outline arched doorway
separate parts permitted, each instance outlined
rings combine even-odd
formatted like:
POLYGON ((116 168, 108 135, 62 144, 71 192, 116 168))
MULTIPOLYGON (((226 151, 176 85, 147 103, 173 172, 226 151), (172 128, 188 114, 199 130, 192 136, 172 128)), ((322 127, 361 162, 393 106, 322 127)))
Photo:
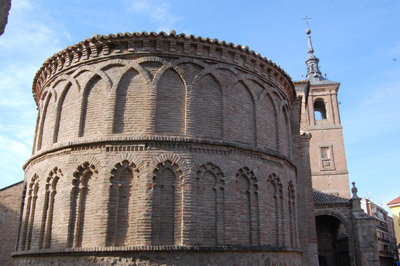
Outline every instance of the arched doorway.
POLYGON ((333 216, 327 215, 320 215, 316 217, 316 226, 318 246, 318 250, 319 266, 334 266, 338 265, 345 266, 350 265, 349 249, 348 238, 348 233, 344 225, 340 220, 333 216))

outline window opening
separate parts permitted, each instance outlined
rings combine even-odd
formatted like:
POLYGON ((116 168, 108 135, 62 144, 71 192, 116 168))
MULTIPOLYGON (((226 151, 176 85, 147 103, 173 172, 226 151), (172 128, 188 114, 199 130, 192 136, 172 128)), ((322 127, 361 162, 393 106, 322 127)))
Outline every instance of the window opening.
POLYGON ((321 100, 317 100, 314 104, 314 116, 315 120, 322 120, 327 118, 326 115, 326 108, 324 102, 321 100))

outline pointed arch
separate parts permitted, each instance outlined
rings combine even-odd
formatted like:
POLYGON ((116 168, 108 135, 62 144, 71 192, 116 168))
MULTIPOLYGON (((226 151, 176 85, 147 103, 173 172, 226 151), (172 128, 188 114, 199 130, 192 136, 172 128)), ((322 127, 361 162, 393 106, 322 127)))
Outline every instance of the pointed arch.
POLYGON ((182 205, 183 192, 181 178, 182 173, 178 166, 169 160, 167 160, 157 165, 153 172, 153 182, 152 207, 151 230, 151 241, 152 245, 181 245, 182 237, 182 222, 180 218, 183 212, 182 205))
POLYGON ((26 208, 25 212, 23 232, 22 239, 22 250, 29 250, 31 247, 32 236, 35 216, 37 196, 38 196, 39 184, 39 176, 35 174, 31 179, 31 180, 28 186, 28 194, 26 208))
POLYGON ((121 81, 121 79, 127 72, 132 71, 136 71, 143 81, 145 86, 149 86, 151 84, 152 80, 150 76, 146 70, 139 64, 147 61, 143 59, 153 60, 152 59, 153 57, 142 57, 132 61, 126 61, 119 59, 117 59, 111 60, 111 64, 106 65, 101 68, 104 69, 111 66, 112 65, 119 65, 123 67, 118 72, 122 73, 116 83, 113 83, 113 85, 111 89, 111 93, 115 93, 118 88, 119 84, 121 81))
POLYGON ((116 164, 111 173, 109 193, 108 214, 106 241, 106 246, 112 246, 135 245, 136 241, 137 228, 133 227, 136 223, 137 219, 136 215, 138 210, 137 202, 138 204, 138 189, 134 189, 138 184, 138 170, 135 164, 126 160, 116 164))
POLYGON ((36 123, 34 137, 32 149, 32 155, 34 154, 37 149, 37 145, 39 134, 38 135, 39 129, 39 124, 41 116, 41 112, 39 108, 36 121, 36 123))
POLYGON ((269 243, 275 246, 283 246, 284 240, 284 234, 283 227, 284 223, 283 218, 283 196, 282 185, 280 179, 277 175, 273 173, 268 177, 267 182, 267 195, 269 196, 267 204, 269 212, 269 216, 271 220, 269 222, 274 225, 271 230, 270 234, 274 243, 269 243))
POLYGON ((172 67, 165 70, 160 77, 158 81, 157 78, 157 74, 161 71, 157 72, 154 83, 157 79, 156 107, 155 128, 156 133, 167 133, 180 135, 185 133, 186 97, 186 85, 180 74, 177 72, 172 67))
POLYGON ((122 152, 117 154, 111 158, 110 159, 105 167, 105 169, 116 169, 116 166, 120 164, 125 161, 127 161, 130 165, 135 166, 135 172, 145 172, 147 168, 147 167, 142 159, 134 154, 135 153, 126 152, 122 152))
POLYGON ((227 92, 224 96, 224 127, 224 132, 227 140, 254 145, 256 144, 255 102, 251 92, 242 80, 233 83, 231 88, 227 88, 227 92))
MULTIPOLYGON (((185 82, 183 75, 183 70, 178 67, 180 66, 178 66, 172 62, 171 62, 157 58, 154 59, 157 59, 153 61, 161 62, 163 65, 156 73, 154 76, 153 80, 153 84, 157 84, 159 83, 161 78, 165 73, 166 72, 170 71, 174 71, 184 83, 185 88, 187 85, 185 82)), ((142 61, 138 61, 139 64, 142 61)))
POLYGON ((18 226, 18 230, 17 237, 16 246, 15 250, 17 251, 21 250, 21 245, 23 225, 23 217, 25 209, 25 205, 27 189, 27 184, 24 180, 23 185, 22 198, 20 206, 19 215, 18 226))
POLYGON ((66 95, 72 85, 70 82, 67 82, 67 83, 62 92, 59 100, 57 105, 57 109, 55 123, 53 138, 53 143, 57 143, 58 142, 58 138, 60 125, 60 120, 62 116, 61 112, 62 112, 63 107, 66 95))
POLYGON ((223 98, 222 89, 218 80, 211 74, 206 74, 206 75, 193 84, 193 96, 192 113, 194 113, 194 127, 195 135, 199 137, 222 139, 223 133, 223 98))
POLYGON ((115 93, 114 111, 113 120, 112 133, 122 133, 126 132, 131 133, 139 132, 143 123, 146 107, 142 104, 146 101, 147 95, 145 82, 139 72, 132 68, 129 68, 124 72, 119 81, 115 93))
POLYGON ((54 208, 55 202, 56 188, 58 180, 63 176, 62 171, 56 167, 50 171, 47 180, 46 178, 45 193, 45 197, 44 201, 42 217, 42 221, 39 240, 39 248, 51 248, 51 243, 52 229, 54 208))
POLYGON ((200 226, 196 228, 198 237, 197 238, 199 242, 204 245, 211 246, 222 245, 225 243, 224 236, 225 223, 224 206, 224 189, 225 185, 224 176, 219 167, 209 162, 199 167, 196 176, 195 190, 196 200, 196 222, 198 222, 200 226))
POLYGON ((198 59, 193 58, 181 57, 173 62, 173 64, 179 67, 179 66, 183 64, 190 63, 198 66, 204 69, 208 68, 209 65, 198 59))
MULTIPOLYGON (((166 68, 171 67, 173 67, 173 64, 172 64, 166 60, 160 57, 154 56, 144 56, 128 62, 126 63, 126 67, 122 72, 125 72, 126 68, 133 68, 134 69, 140 73, 146 84, 146 86, 150 86, 153 83, 157 84, 159 79, 163 72, 166 68), (152 63, 150 62, 157 63, 158 63, 162 65, 154 74, 154 78, 152 75, 154 73, 150 73, 141 65, 144 63, 152 63)), ((124 62, 122 61, 124 60, 116 59, 112 61, 124 62)))
POLYGON ((271 148, 276 151, 279 151, 279 133, 278 116, 276 104, 271 95, 267 90, 264 90, 259 98, 259 102, 261 106, 261 115, 259 121, 263 121, 264 124, 260 127, 265 129, 265 132, 260 132, 259 135, 265 137, 264 142, 267 146, 267 147, 271 148))
POLYGON ((176 168, 182 183, 185 183, 189 181, 191 174, 191 168, 187 161, 175 153, 165 153, 167 154, 162 154, 158 156, 154 159, 150 168, 154 167, 156 169, 160 164, 163 165, 166 161, 170 161, 172 166, 176 168))
POLYGON ((103 113, 103 106, 104 94, 106 87, 106 85, 100 75, 94 75, 88 82, 83 92, 79 128, 79 137, 82 137, 86 135, 96 135, 103 129, 98 127, 102 126, 97 121, 103 121, 102 115, 103 113))
MULTIPOLYGON (((100 69, 94 69, 94 70, 90 67, 86 66, 85 68, 84 66, 79 68, 78 68, 76 72, 74 72, 72 76, 75 78, 81 74, 83 72, 88 72, 92 73, 92 77, 89 80, 89 82, 95 77, 97 76, 104 81, 105 85, 105 89, 109 91, 110 90, 111 90, 113 83, 109 76, 103 71, 100 69)), ((87 87, 87 83, 86 86, 84 87, 87 87)))
POLYGON ((282 105, 281 112, 282 112, 283 120, 282 122, 284 122, 282 136, 283 139, 282 144, 282 150, 289 159, 291 156, 291 139, 290 122, 289 113, 288 109, 286 105, 282 105))
POLYGON ((70 77, 67 82, 60 96, 57 106, 55 121, 54 131, 53 136, 53 143, 57 143, 60 137, 64 142, 70 136, 77 132, 73 132, 74 128, 70 123, 71 119, 71 115, 77 112, 77 106, 73 106, 76 104, 75 95, 71 92, 73 87, 79 92, 79 84, 74 78, 70 77))
MULTIPOLYGON (((52 94, 50 92, 45 99, 42 115, 40 122, 40 127, 39 132, 37 145, 37 149, 38 151, 41 150, 42 146, 44 131, 45 126, 47 129, 49 123, 48 112, 49 105, 51 98, 52 94)), ((49 136, 44 136, 47 137, 49 136)))
POLYGON ((177 66, 181 71, 182 69, 182 76, 184 80, 187 87, 189 87, 194 84, 194 80, 197 76, 198 74, 202 72, 207 68, 207 64, 204 63, 199 60, 186 58, 181 58, 177 60, 172 63, 177 66))
POLYGON ((278 119, 277 108, 275 103, 271 95, 267 93, 267 97, 273 109, 273 132, 275 132, 274 137, 275 150, 279 152, 279 132, 278 119))
POLYGON ((83 241, 85 237, 85 232, 84 228, 85 222, 86 204, 86 200, 88 196, 89 192, 89 185, 93 175, 98 173, 95 165, 85 162, 77 168, 73 175, 71 194, 70 201, 70 215, 68 229, 68 236, 67 243, 68 247, 81 247, 83 241))
POLYGON ((237 188, 239 192, 237 196, 236 205, 237 210, 235 214, 237 221, 237 225, 239 229, 238 235, 237 237, 239 240, 238 244, 242 244, 248 246, 256 246, 260 245, 259 236, 260 236, 259 219, 258 192, 258 188, 257 179, 253 172, 247 167, 243 167, 236 173, 235 180, 237 188))
MULTIPOLYGON (((197 74, 194 79, 193 82, 193 84, 198 80, 207 75, 208 74, 212 74, 215 76, 218 70, 224 70, 228 71, 235 76, 237 76, 238 72, 237 69, 230 65, 218 63, 219 64, 211 65, 206 65, 204 66, 204 70, 197 74)), ((218 84, 222 87, 221 83, 218 84)))
POLYGON ((293 248, 297 247, 297 237, 298 239, 297 230, 297 215, 296 198, 295 189, 292 181, 289 181, 288 190, 288 198, 289 218, 289 232, 290 244, 293 248))

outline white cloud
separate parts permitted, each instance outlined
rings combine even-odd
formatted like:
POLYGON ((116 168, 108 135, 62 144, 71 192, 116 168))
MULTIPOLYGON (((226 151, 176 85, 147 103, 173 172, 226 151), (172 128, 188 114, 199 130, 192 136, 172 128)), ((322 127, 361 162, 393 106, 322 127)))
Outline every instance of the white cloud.
POLYGON ((131 8, 129 10, 134 12, 138 12, 147 11, 151 9, 151 6, 149 2, 150 1, 144 0, 140 1, 133 1, 132 4, 131 8))
POLYGON ((398 105, 398 97, 400 94, 400 81, 381 85, 375 89, 375 91, 369 93, 367 92, 357 104, 343 113, 343 117, 345 117, 343 124, 346 142, 364 142, 368 138, 376 137, 388 133, 399 132, 400 128, 400 109, 398 105))
POLYGON ((12 4, 12 10, 16 10, 16 11, 33 8, 32 7, 31 3, 26 0, 19 0, 17 1, 13 1, 12 4))
POLYGON ((167 32, 172 29, 176 29, 177 23, 182 19, 172 13, 169 2, 165 2, 146 0, 133 0, 127 10, 133 13, 144 15, 149 17, 152 22, 158 24, 157 31, 163 31, 167 32))
POLYGON ((0 172, 2 179, 0 182, 0 187, 3 187, 19 181, 23 179, 23 174, 22 165, 26 162, 29 157, 31 153, 29 145, 27 144, 5 136, 0 136, 0 150, 2 154, 2 160, 0 160, 0 172))
POLYGON ((23 178, 22 165, 30 158, 37 113, 31 90, 34 75, 44 61, 55 52, 59 50, 60 38, 69 34, 61 34, 64 30, 62 26, 33 2, 20 0, 13 2, 5 32, 0 38, 0 93, 4 96, 0 98, 0 152, 1 156, 0 165, 0 188, 19 181, 23 178))

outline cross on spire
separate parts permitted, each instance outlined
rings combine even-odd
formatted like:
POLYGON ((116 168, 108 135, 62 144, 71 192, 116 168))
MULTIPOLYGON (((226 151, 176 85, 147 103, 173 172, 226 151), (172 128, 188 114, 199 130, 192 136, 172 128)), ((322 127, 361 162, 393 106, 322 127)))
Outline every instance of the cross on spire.
POLYGON ((302 20, 306 22, 307 28, 306 32, 308 40, 308 52, 309 56, 307 60, 306 59, 307 69, 307 74, 306 76, 308 80, 325 80, 324 76, 321 74, 319 66, 319 60, 314 54, 314 50, 312 46, 311 38, 310 33, 311 35, 311 29, 310 31, 308 21, 312 19, 306 15, 304 19, 303 17, 302 20))
POLYGON ((308 21, 312 19, 310 16, 309 18, 306 14, 305 18, 302 18, 302 21, 303 19, 306 23, 307 28, 309 28, 309 26, 308 21))

